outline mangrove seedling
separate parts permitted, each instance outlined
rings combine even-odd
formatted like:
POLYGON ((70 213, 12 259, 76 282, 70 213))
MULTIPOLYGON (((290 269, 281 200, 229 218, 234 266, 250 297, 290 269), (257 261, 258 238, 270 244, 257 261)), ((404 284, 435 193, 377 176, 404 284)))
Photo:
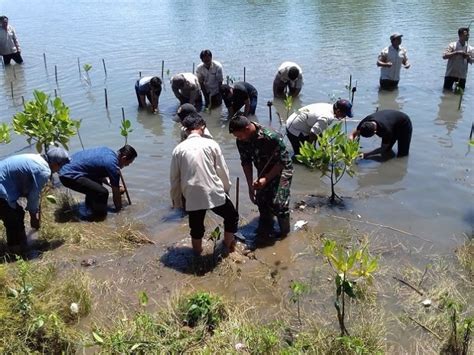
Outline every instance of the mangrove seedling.
POLYGON ((474 324, 474 317, 469 317, 465 319, 460 319, 460 315, 462 312, 462 305, 455 301, 444 296, 442 300, 445 305, 449 314, 449 321, 451 328, 449 337, 447 343, 445 343, 441 351, 442 354, 459 354, 464 355, 469 353, 469 345, 471 341, 471 335, 474 324))
POLYGON ((331 266, 335 273, 335 286, 336 300, 334 304, 337 312, 337 316, 341 334, 341 336, 349 335, 345 324, 346 306, 346 296, 355 300, 356 296, 354 290, 354 281, 349 279, 350 276, 356 277, 359 280, 365 280, 370 284, 373 278, 372 273, 378 268, 378 260, 370 255, 366 246, 354 246, 350 249, 347 249, 343 246, 332 240, 326 240, 323 247, 323 254, 331 266))
POLYGON ((31 304, 31 294, 34 288, 28 283, 28 279, 30 272, 30 268, 29 263, 25 261, 19 257, 17 257, 17 266, 18 272, 20 279, 20 284, 18 288, 8 288, 8 293, 9 297, 14 298, 16 302, 17 312, 24 317, 30 316, 31 304))
POLYGON ((131 121, 127 119, 126 120, 123 116, 120 128, 120 133, 125 139, 125 144, 127 144, 129 135, 133 130, 131 127, 131 121))
POLYGON ((286 96, 284 100, 284 105, 287 111, 286 114, 286 119, 287 121, 290 115, 290 111, 292 111, 293 107, 293 96, 286 94, 286 96))
POLYGON ((296 281, 292 280, 290 286, 291 293, 290 300, 294 303, 296 303, 297 307, 297 313, 299 324, 302 325, 302 323, 300 311, 300 302, 302 297, 310 291, 310 289, 309 285, 303 282, 299 281, 296 281))
POLYGON ((68 150, 68 143, 71 137, 75 135, 80 126, 80 121, 71 119, 69 115, 69 109, 59 97, 51 101, 50 96, 39 90, 35 90, 33 94, 34 100, 26 102, 24 110, 14 115, 13 120, 13 130, 18 134, 27 136, 27 142, 30 144, 35 141, 37 151, 40 153, 44 150, 46 151, 49 145, 61 145, 68 150))
POLYGON ((89 71, 92 69, 92 65, 91 64, 85 63, 83 66, 83 67, 85 74, 83 77, 86 82, 90 87, 91 85, 91 80, 89 75, 89 71))
POLYGON ((217 226, 210 235, 208 239, 208 240, 213 242, 213 254, 214 264, 216 264, 217 263, 216 256, 217 243, 221 238, 221 232, 219 226, 217 226))
POLYGON ((342 131, 342 123, 338 122, 324 130, 317 140, 318 148, 312 143, 306 142, 301 146, 299 154, 296 155, 296 159, 311 169, 318 168, 321 172, 321 176, 325 176, 330 179, 331 187, 331 195, 330 200, 333 204, 336 198, 339 198, 335 192, 335 186, 346 173, 351 177, 355 176, 354 164, 359 155, 359 142, 356 140, 350 140, 342 131))
POLYGON ((10 126, 6 123, 1 123, 0 126, 0 143, 8 144, 11 140, 10 133, 10 126))

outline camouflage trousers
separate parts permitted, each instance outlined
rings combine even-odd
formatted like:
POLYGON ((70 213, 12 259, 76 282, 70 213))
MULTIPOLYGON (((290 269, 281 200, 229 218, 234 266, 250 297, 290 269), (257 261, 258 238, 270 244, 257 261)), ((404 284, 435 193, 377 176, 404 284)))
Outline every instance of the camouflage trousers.
POLYGON ((290 213, 289 207, 290 197, 290 190, 292 178, 292 170, 283 170, 280 176, 273 179, 268 186, 263 189, 256 192, 256 202, 261 216, 271 214, 279 218, 289 217, 290 213))

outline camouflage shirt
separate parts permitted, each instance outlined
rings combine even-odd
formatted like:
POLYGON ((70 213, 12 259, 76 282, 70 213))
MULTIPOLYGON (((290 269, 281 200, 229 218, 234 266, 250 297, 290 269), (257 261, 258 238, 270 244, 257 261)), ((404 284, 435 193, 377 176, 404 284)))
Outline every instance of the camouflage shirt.
POLYGON ((284 172, 292 174, 293 168, 291 160, 282 136, 276 132, 255 122, 251 122, 256 126, 256 134, 248 141, 241 141, 237 140, 237 145, 241 160, 242 166, 254 164, 258 172, 258 176, 262 176, 270 170, 277 163, 282 164, 284 172))

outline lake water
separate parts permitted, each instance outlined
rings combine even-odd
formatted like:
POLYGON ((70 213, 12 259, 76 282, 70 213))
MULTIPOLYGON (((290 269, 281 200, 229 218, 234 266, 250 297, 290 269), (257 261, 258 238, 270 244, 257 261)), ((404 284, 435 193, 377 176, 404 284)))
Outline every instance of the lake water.
MULTIPOLYGON (((469 152, 467 142, 474 115, 474 68, 470 67, 461 111, 457 109, 459 97, 441 92, 446 62, 440 57, 448 43, 457 39, 457 29, 470 23, 474 14, 474 1, 462 1, 323 1, 123 1, 5 0, 0 2, 0 13, 7 15, 17 32, 23 50, 24 66, 13 65, 0 72, 0 120, 7 123, 22 107, 21 95, 30 100, 34 88, 53 94, 55 89, 69 107, 73 118, 82 120, 81 134, 85 147, 106 145, 115 149, 124 144, 119 131, 122 106, 133 127, 129 140, 140 156, 124 173, 134 204, 122 213, 126 216, 141 221, 154 233, 174 225, 162 219, 169 215, 169 163, 172 150, 179 140, 179 127, 172 119, 178 104, 168 84, 169 78, 174 73, 190 71, 198 64, 200 50, 209 48, 224 67, 224 74, 242 80, 245 66, 247 80, 259 90, 259 99, 256 120, 280 130, 275 108, 285 117, 282 101, 274 101, 273 121, 269 122, 267 101, 272 99, 272 81, 279 63, 288 60, 296 62, 303 68, 305 83, 296 107, 348 96, 346 86, 350 75, 357 88, 354 103, 355 120, 359 120, 377 109, 394 108, 406 112, 413 120, 414 130, 410 157, 382 163, 363 161, 357 167, 358 174, 354 179, 346 178, 337 186, 338 193, 345 197, 351 213, 367 220, 405 230, 431 240, 442 250, 457 243, 461 234, 472 232, 474 222, 474 205, 473 152, 469 152), (378 93, 379 70, 375 63, 381 49, 390 44, 389 35, 396 31, 403 33, 403 44, 408 50, 411 69, 402 71, 398 92, 378 93), (137 110, 134 84, 139 75, 161 75, 162 60, 166 85, 160 99, 160 112, 156 115, 137 110), (87 86, 78 71, 78 57, 82 64, 91 63, 91 87, 87 86), (104 87, 108 90, 109 110, 104 106, 104 87), (103 72, 102 58, 106 62, 107 78, 103 72), (58 83, 54 80, 57 65, 58 83)), ((217 109, 205 115, 210 130, 222 148, 234 179, 239 176, 244 181, 234 140, 228 133, 224 110, 217 109)), ((301 166, 296 166, 292 189, 294 203, 307 194, 330 194, 327 180, 301 166)), ((14 136, 11 144, 0 146, 1 157, 20 151, 27 151, 24 137, 14 136)), ((249 220, 257 214, 249 205, 245 184, 241 184, 241 212, 249 220)), ((364 150, 380 144, 379 139, 361 140, 364 150)), ((75 136, 71 142, 71 152, 82 149, 75 136)), ((356 122, 348 122, 348 129, 354 128, 356 122)))

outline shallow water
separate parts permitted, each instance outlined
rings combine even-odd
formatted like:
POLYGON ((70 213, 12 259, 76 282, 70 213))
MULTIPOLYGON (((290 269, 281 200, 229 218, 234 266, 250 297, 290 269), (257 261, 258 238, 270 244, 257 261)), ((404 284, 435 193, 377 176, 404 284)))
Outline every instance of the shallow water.
MULTIPOLYGON (((69 107, 73 118, 82 119, 81 136, 86 147, 105 145, 116 148, 124 144, 119 132, 122 106, 133 127, 129 142, 139 151, 139 160, 123 171, 134 203, 122 213, 127 216, 144 222, 153 234, 173 226, 170 220, 168 181, 170 153, 179 140, 179 128, 171 119, 178 105, 166 81, 173 73, 192 70, 199 62, 199 51, 209 47, 224 67, 224 74, 241 80, 246 67, 246 79, 259 90, 258 120, 280 130, 275 109, 285 116, 282 102, 275 102, 272 123, 268 117, 267 101, 272 99, 271 85, 276 68, 283 60, 293 60, 302 66, 305 79, 303 91, 296 105, 301 106, 347 96, 346 86, 350 73, 357 88, 354 102, 357 121, 376 109, 393 108, 403 110, 413 119, 414 132, 410 157, 382 163, 361 161, 355 179, 344 178, 336 190, 345 197, 351 213, 363 219, 409 231, 433 241, 442 250, 456 243, 455 237, 472 230, 474 222, 472 161, 474 152, 469 152, 467 141, 473 118, 474 85, 472 72, 468 75, 467 88, 461 110, 457 110, 458 96, 441 93, 446 62, 440 57, 447 44, 457 38, 457 27, 469 25, 474 9, 473 1, 365 1, 299 1, 210 1, 190 3, 186 1, 28 1, 28 12, 24 2, 7 0, 0 3, 0 12, 7 14, 19 37, 25 62, 22 66, 13 65, 0 73, 0 120, 7 123, 21 107, 21 96, 31 99, 34 88, 54 94, 54 88, 69 107), (389 43, 389 34, 395 31, 403 33, 412 68, 402 71, 399 91, 388 93, 378 93, 378 69, 375 64, 379 51, 389 43), (160 75, 163 59, 166 87, 160 99, 160 112, 157 116, 137 110, 134 83, 139 75, 160 75), (78 71, 77 59, 93 66, 90 75, 92 86, 87 86, 78 71), (104 106, 104 87, 108 90, 109 111, 104 106), (102 67, 102 57, 106 62, 107 78, 102 67), (59 82, 55 81, 55 65, 59 82)), ((205 115, 210 130, 221 145, 234 179, 238 176, 244 181, 235 144, 222 119, 226 113, 218 109, 205 115)), ((292 189, 295 202, 307 194, 329 194, 329 182, 301 166, 296 166, 292 189)), ((5 156, 25 148, 25 138, 15 135, 12 144, 0 147, 0 155, 5 156)), ((241 209, 245 219, 252 220, 256 210, 250 207, 247 195, 242 187, 241 209)), ((377 146, 379 139, 362 140, 364 149, 377 146)), ((82 149, 76 136, 71 143, 72 152, 82 149)), ((348 122, 348 130, 357 123, 348 122)))

